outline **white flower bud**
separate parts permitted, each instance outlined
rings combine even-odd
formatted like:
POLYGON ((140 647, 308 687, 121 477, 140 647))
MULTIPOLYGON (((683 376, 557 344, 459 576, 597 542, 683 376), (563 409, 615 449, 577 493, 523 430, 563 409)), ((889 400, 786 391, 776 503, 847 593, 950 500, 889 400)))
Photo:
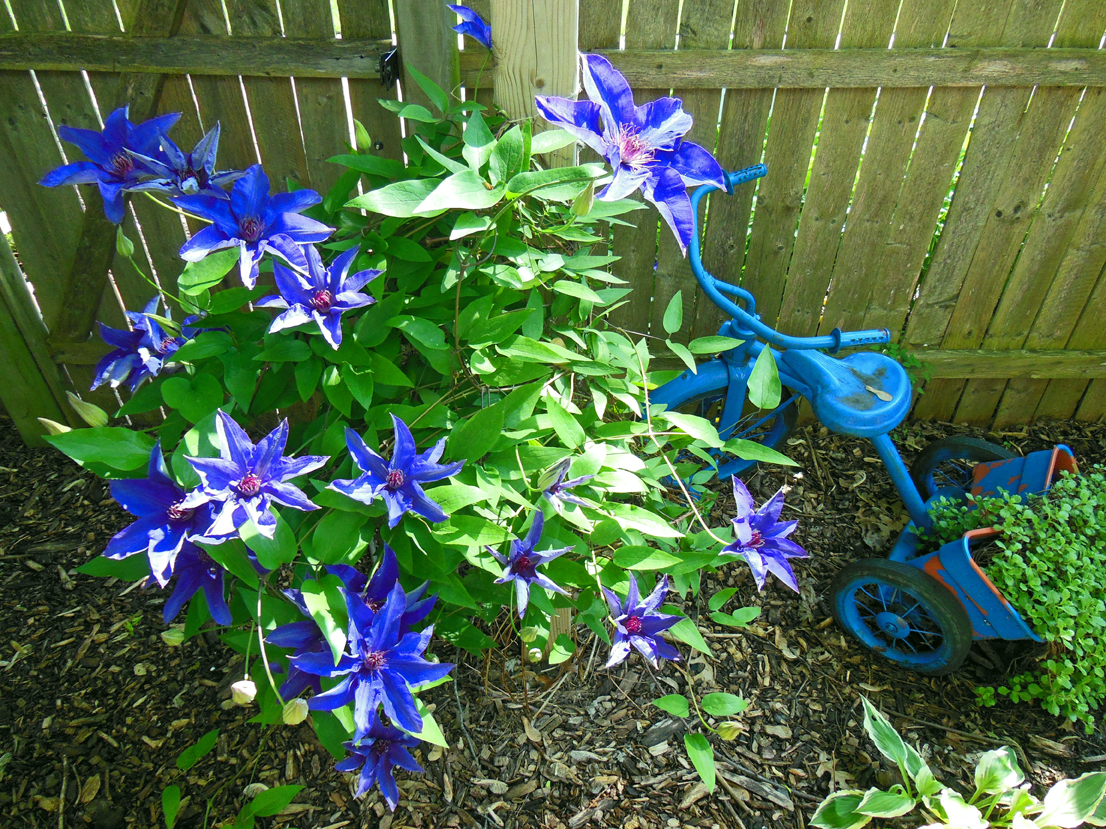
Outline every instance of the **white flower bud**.
POLYGON ((234 683, 231 685, 232 699, 237 705, 244 706, 252 703, 256 696, 257 690, 255 683, 253 681, 244 679, 234 683))
POLYGON ((520 632, 520 637, 522 641, 528 644, 532 643, 536 641, 541 632, 540 629, 534 626, 526 626, 520 632))
POLYGON ((303 722, 308 715, 308 705, 305 699, 300 698, 296 698, 286 702, 282 710, 282 719, 285 724, 290 725, 297 725, 303 722))
POLYGON ((182 644, 185 639, 184 630, 178 627, 174 627, 163 631, 160 635, 164 643, 170 647, 176 647, 182 644))
POLYGON ((533 663, 541 661, 543 654, 542 649, 536 647, 529 649, 528 654, 528 660, 533 663))

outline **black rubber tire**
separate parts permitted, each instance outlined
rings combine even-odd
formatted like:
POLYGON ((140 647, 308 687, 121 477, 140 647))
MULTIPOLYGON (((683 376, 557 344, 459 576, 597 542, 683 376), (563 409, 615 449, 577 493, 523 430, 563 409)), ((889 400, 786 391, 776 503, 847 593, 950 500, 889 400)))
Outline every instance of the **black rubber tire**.
POLYGON ((929 500, 940 488, 956 486, 968 492, 971 485, 971 470, 975 464, 1015 458, 1016 454, 997 444, 975 438, 952 436, 936 440, 927 445, 911 464, 910 475, 923 500, 929 500))
MULTIPOLYGON (((886 559, 867 559, 853 562, 838 574, 830 588, 833 615, 838 624, 870 650, 901 666, 922 674, 941 675, 954 671, 962 664, 970 649, 973 637, 971 624, 967 613, 956 597, 932 576, 913 566, 886 559), (889 633, 882 627, 880 617, 885 616, 898 622, 907 622, 907 632, 900 636, 889 633)), ((895 629, 902 631, 901 625, 896 624, 895 629)))

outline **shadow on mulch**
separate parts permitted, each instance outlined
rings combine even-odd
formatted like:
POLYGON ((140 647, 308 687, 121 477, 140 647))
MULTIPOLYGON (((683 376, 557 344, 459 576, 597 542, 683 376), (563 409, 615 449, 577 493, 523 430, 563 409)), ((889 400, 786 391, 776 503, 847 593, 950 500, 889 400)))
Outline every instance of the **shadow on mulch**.
MULTIPOLYGON (((1014 747, 1033 781, 1041 786, 1100 766, 1106 743, 1027 705, 977 708, 973 687, 1001 676, 1007 652, 974 648, 967 664, 952 677, 926 678, 872 659, 832 624, 826 591, 834 575, 848 560, 885 554, 906 517, 888 478, 868 444, 805 426, 786 447, 799 469, 763 468, 747 481, 758 502, 789 484, 787 517, 800 519, 796 538, 812 555, 796 565, 803 591, 798 598, 775 582, 761 595, 740 562, 704 580, 701 603, 685 605, 716 654, 710 662, 696 654, 686 663, 698 694, 721 690, 743 695, 750 707, 735 719, 743 730, 734 742, 714 741, 720 774, 717 792, 707 794, 684 755, 682 734, 689 725, 649 704, 656 696, 687 691, 685 675, 667 665, 656 675, 635 660, 608 673, 601 644, 582 627, 575 658, 558 667, 534 666, 524 696, 517 643, 482 660, 437 646, 440 656, 458 662, 457 683, 436 688, 429 697, 452 748, 420 751, 427 775, 401 777, 401 807, 391 816, 377 793, 355 802, 348 776, 337 773, 308 725, 265 729, 245 723, 252 712, 229 706, 229 684, 241 674, 241 662, 212 633, 171 649, 160 640, 162 593, 76 573, 128 520, 100 481, 51 451, 24 448, 7 420, 0 421, 0 817, 11 827, 91 826, 97 829, 163 826, 159 796, 166 785, 179 785, 187 799, 177 826, 190 829, 232 820, 250 784, 306 786, 288 812, 257 825, 325 829, 348 827, 615 827, 805 827, 818 802, 833 788, 890 784, 891 773, 862 733, 859 695, 875 700, 946 781, 967 781, 976 753, 1004 744, 1014 747), (723 587, 738 588, 729 606, 759 605, 761 618, 739 632, 712 624, 704 600, 723 587), (216 749, 187 773, 176 770, 176 756, 212 728, 221 729, 216 749)), ((1026 452, 1066 442, 1083 464, 1106 463, 1106 425, 1064 422, 994 433, 936 424, 913 424, 895 432, 907 460, 930 440, 951 432, 980 436, 1026 452)), ((723 525, 734 506, 723 486, 711 523, 723 525)))

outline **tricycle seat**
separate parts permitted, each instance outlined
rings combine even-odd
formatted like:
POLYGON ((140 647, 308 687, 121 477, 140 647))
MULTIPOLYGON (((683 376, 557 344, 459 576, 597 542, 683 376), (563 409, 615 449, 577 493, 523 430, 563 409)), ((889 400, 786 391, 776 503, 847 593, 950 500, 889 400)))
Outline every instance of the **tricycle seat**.
POLYGON ((877 352, 858 352, 839 360, 816 350, 789 350, 781 352, 780 361, 783 371, 804 381, 810 390, 810 400, 816 417, 831 430, 842 434, 867 438, 887 433, 897 426, 906 416, 910 408, 912 396, 911 382, 905 370, 897 361, 877 352))

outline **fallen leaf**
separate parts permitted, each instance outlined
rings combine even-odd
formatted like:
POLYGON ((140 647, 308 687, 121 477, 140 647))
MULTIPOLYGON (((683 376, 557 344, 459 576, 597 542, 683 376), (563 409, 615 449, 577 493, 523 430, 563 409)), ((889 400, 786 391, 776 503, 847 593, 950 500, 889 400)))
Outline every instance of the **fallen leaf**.
POLYGON ((96 797, 101 787, 101 779, 99 774, 95 774, 87 779, 84 783, 80 791, 79 800, 81 804, 88 804, 96 797))
POLYGON ((864 387, 882 401, 889 402, 893 400, 893 396, 885 391, 867 385, 864 387))

